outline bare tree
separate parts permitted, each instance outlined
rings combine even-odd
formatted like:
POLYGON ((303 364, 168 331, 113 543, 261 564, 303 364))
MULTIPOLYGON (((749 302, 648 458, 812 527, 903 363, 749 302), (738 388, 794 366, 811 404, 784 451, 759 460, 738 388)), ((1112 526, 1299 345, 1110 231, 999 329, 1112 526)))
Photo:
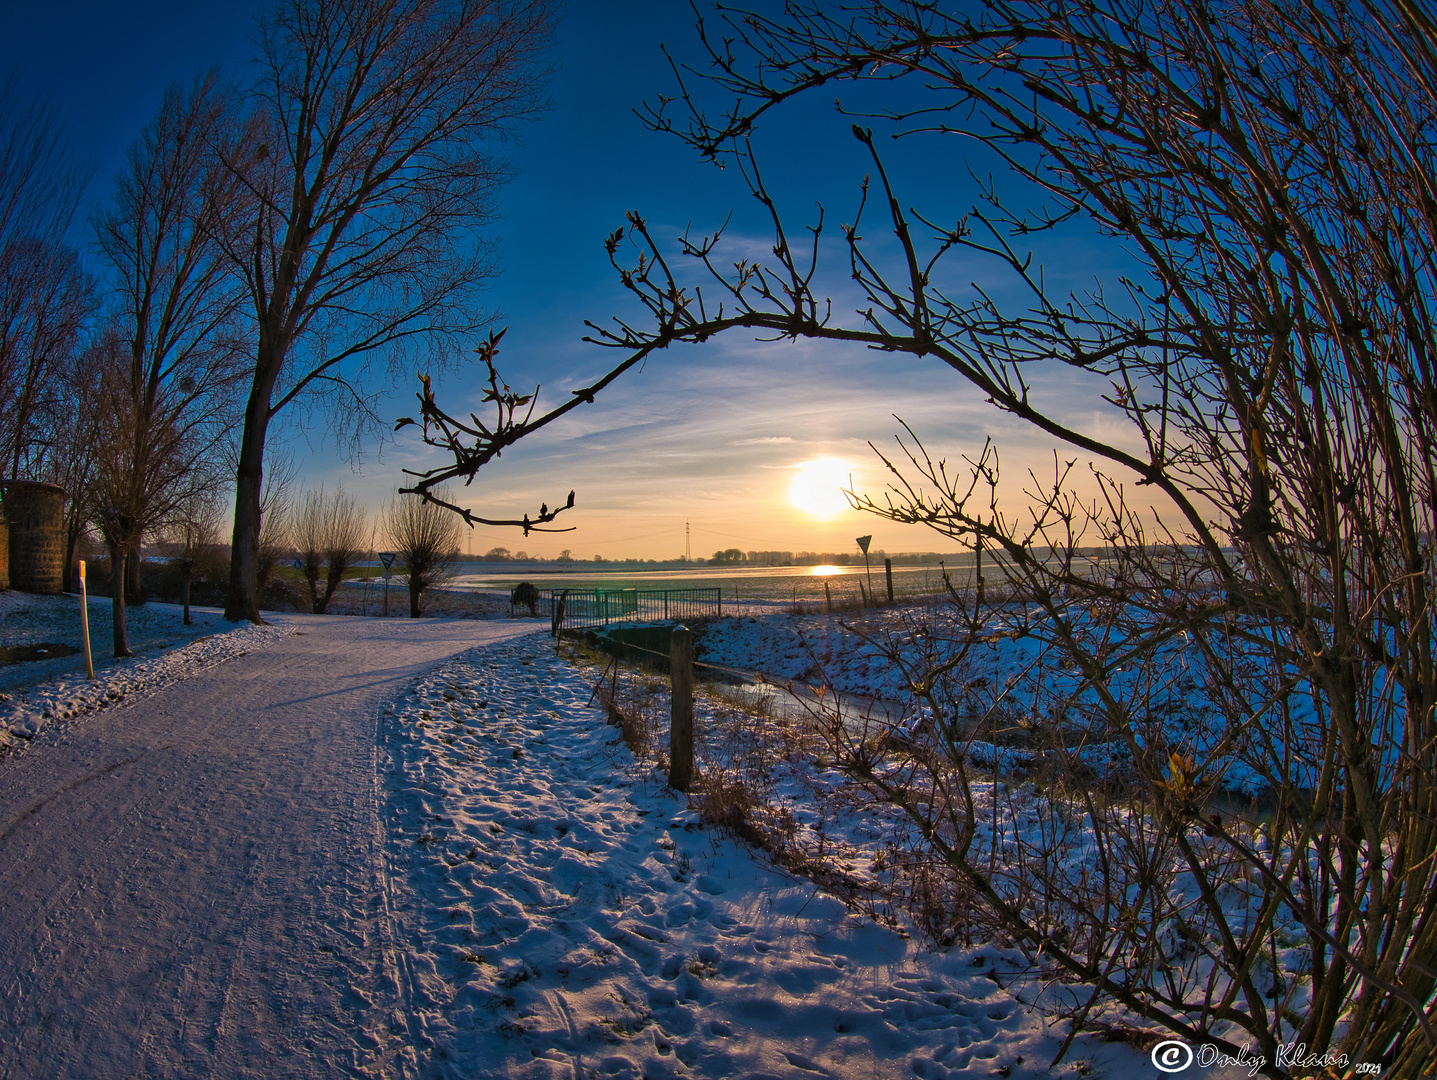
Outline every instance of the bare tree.
POLYGON ((206 465, 212 460, 213 444, 196 434, 196 428, 170 416, 157 423, 133 385, 129 351, 112 336, 108 358, 90 398, 96 439, 92 480, 88 487, 89 517, 96 525, 107 546, 111 561, 111 589, 114 656, 130 656, 126 619, 126 565, 144 535, 170 517, 178 506, 219 485, 220 477, 206 465), (137 436, 143 430, 143 469, 135 469, 137 436))
POLYGON ((435 501, 397 495, 392 498, 385 512, 385 541, 403 563, 407 576, 411 618, 421 617, 421 594, 448 578, 459 555, 460 528, 459 519, 441 504, 447 497, 440 491, 435 501))
POLYGON ((338 489, 328 498, 322 489, 304 492, 292 524, 292 537, 310 593, 312 613, 323 614, 349 568, 355 565, 364 554, 366 520, 354 497, 338 489), (322 576, 324 581, 322 593, 319 585, 322 576))
POLYGON ((474 233, 491 214, 493 196, 507 171, 491 154, 493 142, 538 112, 543 81, 539 58, 549 39, 553 16, 548 0, 482 0, 470 4, 437 0, 283 0, 260 25, 258 111, 251 139, 231 160, 250 191, 253 214, 230 237, 231 256, 246 285, 258 331, 237 472, 229 617, 258 620, 256 580, 264 448, 269 423, 286 406, 328 398, 361 427, 377 419, 364 365, 382 356, 397 364, 412 340, 423 339, 440 363, 454 334, 469 333, 485 320, 473 314, 474 289, 494 273, 489 249, 474 233))
MULTIPOLYGON (((130 150, 126 169, 117 177, 114 203, 95 218, 98 247, 113 271, 115 302, 98 388, 97 521, 111 551, 117 577, 131 560, 138 581, 138 546, 145 533, 170 517, 181 504, 214 487, 222 442, 234 416, 230 394, 243 369, 234 323, 241 296, 227 275, 227 259, 217 241, 235 204, 235 179, 214 150, 225 128, 227 95, 211 76, 203 76, 186 89, 170 88, 157 115, 130 150)), ((114 587, 116 655, 126 655, 123 588, 114 587)))
POLYGON ((211 489, 199 492, 176 507, 170 519, 161 525, 158 536, 161 551, 179 563, 180 570, 184 625, 192 625, 190 608, 192 583, 198 574, 201 581, 217 568, 205 564, 212 561, 220 545, 223 516, 223 506, 220 489, 211 489))
POLYGON ((76 591, 80 545, 88 525, 91 506, 89 491, 93 480, 97 441, 99 415, 94 403, 104 357, 110 345, 103 332, 74 351, 64 369, 64 395, 69 407, 56 425, 42 476, 65 490, 64 528, 66 548, 63 581, 65 591, 76 591))
POLYGON ((637 213, 628 222, 638 261, 621 261, 625 230, 610 237, 610 256, 650 321, 595 327, 595 339, 631 356, 740 327, 934 358, 995 407, 1098 463, 1099 497, 1081 501, 1062 458, 1019 510, 999 503, 997 453, 986 445, 954 470, 905 437, 887 499, 854 499, 864 509, 966 541, 1010 587, 953 597, 964 639, 945 651, 924 626, 886 648, 909 671, 918 701, 907 725, 859 738, 835 719, 829 728, 840 762, 859 782, 908 811, 958 899, 971 896, 1047 978, 1070 980, 1074 1034, 1110 1002, 1194 1041, 1260 1054, 1267 1076, 1294 1075, 1282 1045, 1380 1066, 1384 1076, 1422 1077, 1437 1051, 1437 703, 1432 612, 1437 496, 1433 249, 1437 249, 1437 30, 1414 0, 1268 0, 986 4, 981 11, 871 0, 854 6, 788 4, 782 17, 735 11, 699 28, 710 66, 679 71, 680 91, 651 110, 651 124, 736 167, 775 224, 772 264, 724 263, 719 236, 681 242, 700 279, 680 274, 637 213), (788 99, 834 88, 853 92, 849 108, 885 134, 967 139, 1006 168, 964 217, 908 210, 870 127, 856 124, 883 229, 898 240, 893 260, 863 244, 871 183, 843 235, 847 274, 861 292, 856 322, 846 326, 812 284, 822 259, 822 213, 799 252, 753 157, 749 133, 788 99), (1127 244, 1139 271, 1091 294, 1052 296, 1026 245, 1056 226, 1085 220, 1127 244), (1059 783, 1036 807, 1006 806, 973 764, 986 725, 1052 731, 1044 747, 1059 783), (1004 632, 1037 641, 1036 676, 983 695, 972 649, 1004 632), (1035 387, 1074 376, 1100 384, 1099 410, 1126 423, 1124 438, 1040 406, 1035 387), (1023 294, 1015 306, 987 288, 959 289, 945 267, 955 259, 987 261, 1023 294), (866 104, 867 83, 914 83, 866 104), (1008 829, 1018 812, 1035 815, 1034 832, 1008 829))
POLYGON ((73 417, 61 416, 65 367, 77 346, 80 327, 93 308, 92 287, 66 241, 86 176, 73 162, 52 111, 38 102, 21 102, 13 75, 0 84, 0 397, 7 405, 0 415, 0 466, 10 478, 41 475, 47 449, 73 417))
POLYGON ((298 469, 289 455, 284 455, 266 472, 261 494, 261 514, 258 544, 257 587, 259 595, 263 593, 280 561, 292 545, 290 538, 295 510, 293 493, 298 469))
POLYGON ((81 327, 93 308, 91 284, 81 270, 74 251, 38 237, 12 241, 0 255, 0 394, 8 404, 0 420, 0 452, 4 453, 4 468, 11 478, 41 475, 46 458, 61 429, 73 419, 63 398, 65 370, 78 346, 81 327))

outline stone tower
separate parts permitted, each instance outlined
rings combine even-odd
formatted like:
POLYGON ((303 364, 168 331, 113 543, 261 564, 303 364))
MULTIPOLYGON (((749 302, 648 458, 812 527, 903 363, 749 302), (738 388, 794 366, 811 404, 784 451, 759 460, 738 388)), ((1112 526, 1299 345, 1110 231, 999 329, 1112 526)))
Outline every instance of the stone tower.
POLYGON ((62 593, 65 547, 63 522, 64 491, 59 485, 22 481, 7 481, 0 485, 3 490, 3 515, 8 523, 9 584, 11 588, 30 593, 57 594, 62 593))

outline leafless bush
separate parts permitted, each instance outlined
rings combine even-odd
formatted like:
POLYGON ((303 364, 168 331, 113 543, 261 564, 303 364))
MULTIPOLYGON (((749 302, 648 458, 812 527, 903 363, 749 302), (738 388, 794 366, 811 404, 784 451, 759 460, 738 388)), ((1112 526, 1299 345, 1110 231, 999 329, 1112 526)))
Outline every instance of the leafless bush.
POLYGON ((662 769, 667 769, 669 700, 667 681, 648 670, 629 670, 616 658, 609 657, 586 646, 572 646, 571 655, 600 666, 594 669, 598 675, 593 696, 605 710, 607 722, 618 728, 626 744, 636 759, 642 762, 654 762, 662 769))
POLYGON ((343 580, 345 572, 363 556, 366 539, 365 516, 354 498, 338 489, 329 497, 322 488, 317 491, 310 489, 303 494, 292 525, 292 537, 308 588, 312 613, 326 613, 330 601, 343 580))
POLYGON ((704 820, 731 835, 747 841, 760 849, 767 849, 772 834, 759 826, 756 813, 758 803, 750 786, 722 769, 714 762, 702 772, 691 801, 704 820))
POLYGON ((391 500, 385 516, 385 529, 388 545, 398 556, 406 571, 411 619, 421 616, 421 598, 424 592, 447 580, 459 555, 460 520, 438 503, 396 494, 391 500))

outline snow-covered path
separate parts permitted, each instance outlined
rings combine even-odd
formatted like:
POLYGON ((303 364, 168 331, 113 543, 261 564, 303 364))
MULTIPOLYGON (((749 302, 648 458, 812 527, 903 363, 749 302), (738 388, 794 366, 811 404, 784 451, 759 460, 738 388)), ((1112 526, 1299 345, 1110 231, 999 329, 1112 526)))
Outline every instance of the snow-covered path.
POLYGON ((376 717, 416 674, 474 645, 529 632, 534 624, 289 616, 301 632, 139 701, 44 731, 0 769, 0 1077, 301 1077, 388 1074, 401 1020, 387 888, 376 750, 376 717))

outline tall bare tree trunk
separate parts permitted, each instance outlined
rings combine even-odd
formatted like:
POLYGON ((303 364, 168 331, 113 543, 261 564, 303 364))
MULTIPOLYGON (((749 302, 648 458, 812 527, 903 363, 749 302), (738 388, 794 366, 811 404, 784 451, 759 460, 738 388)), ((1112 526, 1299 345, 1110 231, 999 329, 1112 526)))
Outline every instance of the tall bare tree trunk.
POLYGON ((78 566, 79 544, 83 523, 71 521, 71 515, 67 514, 65 529, 66 545, 66 553, 62 581, 62 589, 67 593, 78 592, 78 566))
POLYGON ((110 587, 112 603, 112 631, 113 655, 118 658, 132 655, 128 643, 127 629, 125 613, 125 584, 126 552, 125 545, 110 544, 109 549, 111 564, 110 587))
POLYGON ((146 603, 141 577, 141 540, 137 538, 130 546, 127 555, 125 570, 125 599, 128 606, 141 606, 146 603))
POLYGON ((482 0, 460 4, 343 0, 285 0, 260 19, 256 115, 228 159, 243 188, 254 195, 226 235, 227 254, 243 277, 259 332, 237 476, 228 618, 260 622, 257 593, 262 469, 267 423, 276 410, 328 387, 351 392, 362 407, 338 415, 356 433, 376 421, 376 387, 364 376, 362 361, 427 341, 433 363, 449 362, 455 343, 488 323, 473 305, 477 289, 494 271, 489 259, 476 256, 474 230, 491 220, 506 170, 488 151, 490 141, 515 129, 542 110, 545 56, 557 14, 549 0, 482 0), (313 348, 279 381, 290 344, 310 329, 313 348))
POLYGON ((224 617, 231 621, 245 620, 259 624, 265 623, 259 612, 259 539, 263 477, 263 458, 270 411, 270 397, 283 355, 283 349, 269 348, 261 341, 254 380, 246 408, 240 449, 236 472, 236 489, 229 586, 224 617))

